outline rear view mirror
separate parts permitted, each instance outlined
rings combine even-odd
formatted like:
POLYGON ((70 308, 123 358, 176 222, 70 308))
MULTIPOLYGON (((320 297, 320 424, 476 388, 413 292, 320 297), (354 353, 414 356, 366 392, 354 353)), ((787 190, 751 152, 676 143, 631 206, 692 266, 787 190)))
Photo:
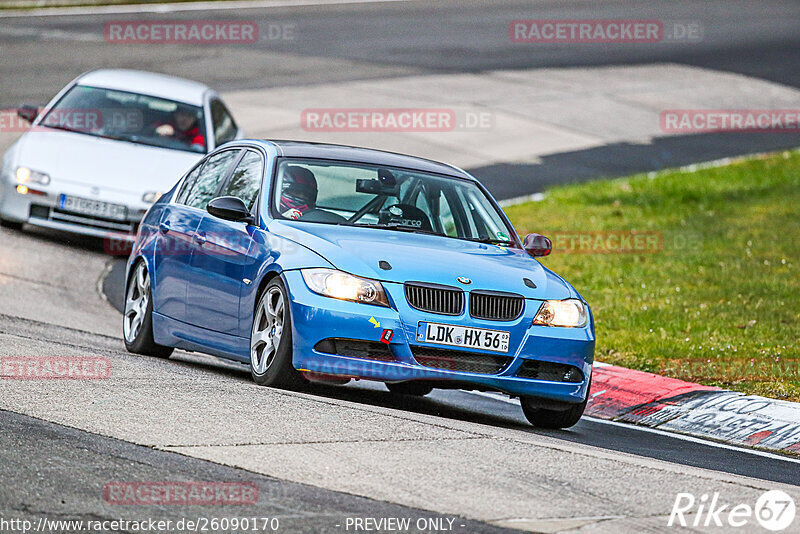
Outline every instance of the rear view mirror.
POLYGON ((213 199, 207 204, 207 211, 214 216, 226 220, 237 222, 243 222, 249 224, 253 224, 253 218, 250 211, 242 200, 236 197, 228 196, 224 196, 213 199))
POLYGON ((380 179, 357 179, 356 184, 356 192, 379 195, 386 195, 393 196, 397 194, 398 188, 396 182, 387 184, 386 182, 380 179))
POLYGON ((17 115, 24 120, 30 123, 33 123, 39 114, 39 107, 25 104, 20 107, 17 111, 17 115))
POLYGON ((527 234, 524 240, 524 249, 533 257, 543 257, 549 255, 552 250, 552 243, 550 239, 538 233, 527 234))

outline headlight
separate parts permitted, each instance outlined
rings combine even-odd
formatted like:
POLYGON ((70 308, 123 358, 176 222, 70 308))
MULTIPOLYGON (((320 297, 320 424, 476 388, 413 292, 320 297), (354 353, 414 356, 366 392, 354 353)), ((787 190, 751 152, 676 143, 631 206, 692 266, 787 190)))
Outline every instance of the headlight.
POLYGON ((380 282, 354 276, 338 270, 319 268, 301 270, 302 275, 309 289, 321 295, 333 298, 389 307, 389 303, 385 292, 380 282))
POLYGON ((26 167, 18 167, 16 171, 16 179, 19 184, 34 183, 44 185, 48 185, 51 180, 48 174, 33 170, 26 167))
POLYGON ((588 314, 585 303, 577 299, 568 299, 566 300, 552 300, 544 301, 533 321, 535 325, 563 327, 582 327, 586 325, 588 320, 588 314))
POLYGON ((152 191, 148 191, 142 196, 142 201, 146 203, 152 204, 159 200, 162 195, 162 192, 152 191))

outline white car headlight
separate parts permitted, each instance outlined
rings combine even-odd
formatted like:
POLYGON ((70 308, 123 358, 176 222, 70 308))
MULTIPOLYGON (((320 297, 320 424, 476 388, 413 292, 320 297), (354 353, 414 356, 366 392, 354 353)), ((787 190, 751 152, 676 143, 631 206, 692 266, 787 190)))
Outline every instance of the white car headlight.
POLYGON ((577 299, 569 299, 565 300, 552 300, 544 301, 535 317, 533 321, 534 325, 565 327, 582 327, 586 325, 588 320, 588 314, 586 306, 583 302, 577 299))
POLYGON ((301 269, 302 276, 307 285, 312 291, 321 295, 333 298, 389 307, 389 303, 385 292, 380 282, 354 276, 338 270, 322 268, 301 269))
POLYGON ((142 201, 146 203, 153 204, 159 200, 163 193, 156 191, 148 191, 142 196, 142 201))
POLYGON ((50 176, 45 173, 33 170, 27 167, 21 166, 16 169, 16 179, 19 184, 29 184, 33 183, 37 184, 46 185, 50 184, 51 180, 50 176))

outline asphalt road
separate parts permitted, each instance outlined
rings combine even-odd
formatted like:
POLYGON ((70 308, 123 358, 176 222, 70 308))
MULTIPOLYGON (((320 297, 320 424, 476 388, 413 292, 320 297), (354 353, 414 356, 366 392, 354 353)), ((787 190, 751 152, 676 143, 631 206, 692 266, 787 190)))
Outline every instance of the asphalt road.
MULTIPOLYGON (((0 409, 0 461, 4 467, 0 472, 0 517, 5 520, 26 519, 36 525, 41 518, 54 521, 107 521, 171 521, 176 528, 181 520, 199 522, 203 518, 252 519, 260 528, 265 524, 277 527, 275 531, 328 533, 345 531, 348 519, 370 516, 407 518, 414 524, 448 521, 454 532, 485 532, 500 533, 513 531, 451 515, 444 516, 425 511, 263 476, 250 472, 89 433, 0 409), (155 480, 176 483, 207 482, 239 485, 243 488, 256 486, 255 503, 218 505, 195 504, 121 505, 103 491, 107 484, 155 480)), ((61 532, 82 530, 50 523, 50 528, 41 531, 61 532)), ((194 530, 173 528, 169 531, 194 530)), ((435 529, 419 529, 421 533, 435 529)))
MULTIPOLYGON (((672 63, 741 74, 800 88, 800 4, 790 0, 704 2, 681 0, 664 3, 650 0, 595 2, 577 0, 557 1, 500 1, 494 2, 439 0, 315 6, 68 16, 0 16, 0 109, 25 103, 44 104, 68 81, 82 72, 100 67, 126 67, 169 73, 202 81, 221 91, 330 84, 352 80, 393 79, 406 76, 457 73, 484 73, 501 69, 551 68, 672 63), (675 24, 701 27, 700 38, 641 44, 522 44, 510 42, 507 25, 515 19, 565 19, 660 19, 668 30, 675 24), (262 36, 258 43, 243 45, 133 45, 105 43, 103 35, 104 23, 123 20, 226 20, 233 19, 257 22, 262 36)), ((793 147, 800 144, 800 136, 793 134, 735 134, 658 135, 646 143, 625 139, 586 148, 556 151, 532 160, 462 165, 484 182, 498 199, 534 193, 556 184, 663 169, 696 162, 793 147)), ((711 100, 703 106, 726 104, 725 100, 711 100)), ((281 119, 264 116, 266 124, 281 119)), ((348 142, 366 144, 356 136, 348 142)), ((292 137, 307 138, 302 131, 292 137)))
POLYGON ((601 2, 586 0, 529 1, 429 0, 403 2, 291 8, 263 8, 216 11, 5 18, 0 12, 0 107, 16 106, 23 101, 45 102, 72 77, 92 68, 115 66, 167 72, 198 79, 222 90, 302 85, 348 79, 361 79, 424 73, 478 72, 497 69, 641 64, 671 62, 739 73, 800 87, 800 31, 800 4, 792 0, 736 0, 699 3, 695 0, 674 0, 667 3, 650 0, 625 0, 601 2), (699 24, 703 30, 700 41, 679 41, 644 44, 593 44, 531 45, 511 43, 507 26, 515 19, 596 19, 654 19, 699 24), (177 46, 106 44, 103 39, 103 23, 113 20, 233 19, 258 22, 262 37, 259 43, 239 46, 225 45, 177 46), (269 38, 270 25, 280 28, 290 25, 292 39, 269 38))
MULTIPOLYGON (((678 0, 667 3, 649 0, 589 1, 478 1, 430 0, 338 5, 96 15, 18 16, 0 15, 0 108, 12 108, 24 103, 44 104, 69 80, 83 72, 100 67, 125 67, 163 72, 200 80, 223 92, 266 88, 319 85, 356 80, 388 80, 417 75, 468 73, 485 74, 495 70, 627 65, 676 64, 741 74, 800 88, 800 3, 789 0, 703 2, 678 0), (660 19, 668 30, 676 24, 701 28, 700 38, 640 44, 522 44, 510 42, 507 25, 515 19, 565 19, 660 19), (261 41, 245 45, 207 45, 107 44, 103 36, 104 24, 110 21, 151 20, 247 20, 259 24, 261 41)), ((656 136, 646 142, 636 139, 618 139, 601 145, 549 152, 543 157, 465 165, 455 161, 483 181, 497 198, 504 199, 538 192, 551 185, 648 171, 764 151, 781 150, 800 144, 798 134, 736 133, 656 136)), ((598 117, 608 113, 608 131, 615 130, 613 98, 589 109, 598 117)), ((742 107, 741 103, 716 97, 701 105, 742 107)), ((533 137, 531 152, 540 154, 547 140, 533 137)), ((340 141, 376 147, 376 143, 354 136, 340 141)), ((269 131, 282 120, 267 115, 260 119, 269 131)), ((397 150, 418 153, 415 142, 397 150)), ((292 132, 292 138, 309 138, 307 132, 292 132)))
MULTIPOLYGON (((464 516, 502 526, 538 530, 553 521, 565 531, 578 518, 606 532, 633 532, 645 525, 657 532, 663 525, 677 491, 719 491, 728 499, 748 500, 764 489, 783 488, 794 495, 800 472, 800 461, 767 456, 586 419, 568 431, 540 431, 527 426, 518 405, 475 393, 438 391, 423 399, 393 396, 377 383, 361 382, 348 386, 316 386, 305 392, 285 392, 253 385, 245 368, 206 356, 178 353, 169 361, 125 354, 119 338, 52 324, 0 315, 0 356, 87 356, 108 358, 112 371, 110 379, 95 381, 49 381, 3 380, 0 402, 0 457, 5 467, 0 478, 0 516, 31 519, 178 519, 190 517, 277 517, 290 532, 337 532, 348 517, 454 517, 464 532, 491 532, 490 525, 468 521, 464 516), (108 482, 253 482, 259 486, 259 502, 245 508, 214 506, 114 505, 104 500, 102 489, 108 482)), ((120 320, 118 315, 97 319, 97 330, 120 320)))
MULTIPOLYGON (((534 430, 537 434, 549 436, 560 440, 627 453, 684 465, 788 484, 797 484, 800 479, 800 460, 790 462, 778 456, 754 455, 751 451, 733 448, 721 448, 713 443, 705 443, 663 433, 651 433, 645 429, 611 423, 593 418, 586 418, 567 431, 534 430)), ((352 381, 345 386, 312 385, 308 393, 327 399, 334 399, 463 421, 469 421, 496 427, 511 428, 523 432, 535 432, 529 426, 517 402, 503 396, 453 390, 437 390, 423 398, 391 396, 382 384, 368 381, 352 381)), ((124 286, 124 261, 118 259, 104 280, 103 288, 112 306, 120 310, 124 302, 119 288, 124 286)), ((245 366, 229 364, 224 366, 232 375, 249 381, 249 369, 245 366)), ((218 364, 210 359, 210 365, 218 364)))

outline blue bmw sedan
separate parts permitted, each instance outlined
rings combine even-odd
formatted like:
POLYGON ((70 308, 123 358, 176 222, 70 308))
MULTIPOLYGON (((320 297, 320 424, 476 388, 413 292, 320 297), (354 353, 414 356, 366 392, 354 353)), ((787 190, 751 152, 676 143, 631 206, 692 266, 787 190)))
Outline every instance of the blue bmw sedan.
POLYGON ((589 391, 595 342, 593 318, 589 306, 570 284, 534 259, 551 253, 550 240, 536 233, 521 240, 496 202, 475 178, 453 166, 404 155, 353 147, 285 141, 242 140, 228 143, 205 157, 147 211, 129 260, 123 328, 126 347, 130 352, 167 357, 175 347, 248 363, 255 383, 297 389, 311 380, 347 381, 354 378, 381 381, 395 394, 424 395, 437 387, 501 392, 520 399, 524 414, 534 426, 561 429, 575 424, 583 414, 589 391))

